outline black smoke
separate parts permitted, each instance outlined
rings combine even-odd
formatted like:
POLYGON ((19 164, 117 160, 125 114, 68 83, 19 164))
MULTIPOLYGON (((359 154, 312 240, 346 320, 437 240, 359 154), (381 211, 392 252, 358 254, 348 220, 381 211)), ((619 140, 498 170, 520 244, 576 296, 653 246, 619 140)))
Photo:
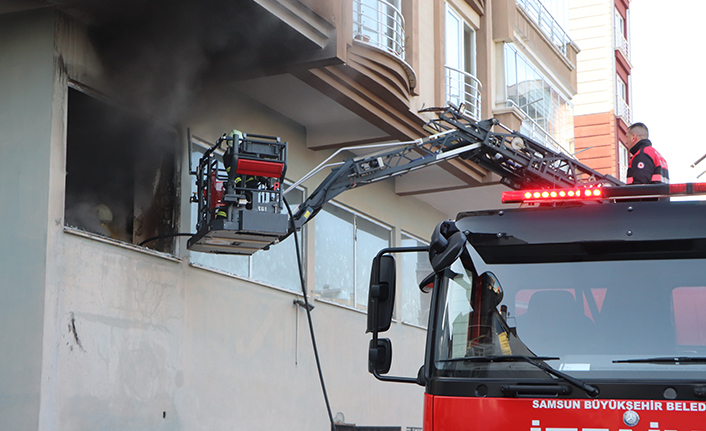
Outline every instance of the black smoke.
POLYGON ((84 1, 81 5, 92 18, 91 35, 97 47, 104 69, 121 96, 138 109, 170 125, 176 124, 188 108, 193 98, 205 83, 220 84, 261 74, 271 61, 291 55, 286 25, 251 0, 153 0, 111 1, 94 2, 84 1))

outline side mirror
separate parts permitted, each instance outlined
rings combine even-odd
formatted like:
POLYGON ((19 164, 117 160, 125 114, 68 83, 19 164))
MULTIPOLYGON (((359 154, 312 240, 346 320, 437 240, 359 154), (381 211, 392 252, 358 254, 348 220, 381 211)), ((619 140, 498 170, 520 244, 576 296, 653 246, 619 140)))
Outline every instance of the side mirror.
POLYGON ((416 246, 412 247, 406 247, 386 248, 379 251, 372 264, 369 289, 368 304, 367 333, 372 333, 372 338, 369 345, 368 358, 368 369, 378 380, 385 381, 405 383, 423 384, 419 378, 383 375, 390 371, 392 360, 392 344, 389 338, 378 338, 378 333, 389 330, 391 325, 395 300, 396 276, 395 259, 390 253, 427 253, 430 249, 425 246, 416 246))
POLYGON ((380 254, 373 259, 369 289, 368 305, 367 332, 385 332, 390 328, 395 300, 395 287, 396 279, 395 260, 393 256, 386 254, 380 254))
POLYGON ((491 272, 487 271, 480 275, 481 297, 481 302, 489 309, 495 309, 502 301, 504 294, 503 290, 497 276, 491 272))
POLYGON ((429 256, 432 267, 435 272, 439 272, 449 267, 455 260, 459 258, 464 249, 467 238, 463 233, 459 231, 454 222, 445 221, 437 225, 432 235, 429 251, 429 256))
POLYGON ((390 370, 392 359, 392 348, 391 341, 386 338, 381 338, 383 339, 371 340, 369 346, 369 358, 368 369, 371 374, 387 374, 390 370))
POLYGON ((436 274, 437 273, 433 272, 428 275, 419 283, 419 287, 422 292, 425 293, 430 293, 433 287, 434 282, 435 280, 436 274))

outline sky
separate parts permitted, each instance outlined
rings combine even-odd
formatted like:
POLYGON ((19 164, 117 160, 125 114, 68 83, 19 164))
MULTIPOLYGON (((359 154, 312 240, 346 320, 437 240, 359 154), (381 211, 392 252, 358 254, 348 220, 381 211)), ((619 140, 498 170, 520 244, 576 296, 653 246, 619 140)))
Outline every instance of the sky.
POLYGON ((706 44, 703 39, 706 11, 706 2, 699 0, 674 0, 667 2, 660 0, 632 0, 630 4, 630 41, 632 72, 632 122, 642 122, 647 125, 653 145, 666 159, 670 170, 670 183, 693 182, 706 182, 706 174, 697 179, 698 175, 706 170, 706 159, 694 168, 689 167, 706 153, 706 137, 699 136, 701 126, 706 133, 706 76, 706 54, 703 48, 706 44))

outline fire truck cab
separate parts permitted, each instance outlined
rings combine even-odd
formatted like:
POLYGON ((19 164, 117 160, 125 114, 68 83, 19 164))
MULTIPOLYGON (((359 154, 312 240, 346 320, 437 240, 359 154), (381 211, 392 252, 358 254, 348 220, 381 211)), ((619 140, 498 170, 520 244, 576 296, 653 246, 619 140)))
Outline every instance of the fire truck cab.
MULTIPOLYGON (((392 341, 377 336, 391 325, 395 292, 395 255, 420 249, 383 249, 374 260, 369 301, 368 331, 373 335, 369 351, 369 371, 381 380, 419 384, 425 387, 424 431, 469 430, 525 430, 529 431, 582 430, 706 430, 706 203, 701 201, 680 202, 664 200, 670 186, 633 186, 602 189, 603 195, 562 201, 568 191, 558 190, 535 207, 461 213, 454 222, 444 222, 434 231, 428 251, 434 273, 419 283, 431 296, 425 359, 417 377, 388 376, 392 357, 392 341), (608 198, 612 197, 634 195, 629 201, 608 198)), ((694 186, 672 185, 672 191, 694 190, 694 186)), ((532 192, 522 194, 532 200, 538 200, 532 192)))

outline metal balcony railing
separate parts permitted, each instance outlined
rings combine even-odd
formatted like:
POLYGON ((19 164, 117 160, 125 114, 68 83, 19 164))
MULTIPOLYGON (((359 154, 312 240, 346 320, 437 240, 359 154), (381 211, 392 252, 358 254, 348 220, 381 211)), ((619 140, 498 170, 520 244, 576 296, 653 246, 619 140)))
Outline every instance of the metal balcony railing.
POLYGON ((481 92, 482 86, 480 82, 477 78, 470 74, 461 70, 446 66, 446 101, 456 106, 465 105, 465 111, 474 121, 480 121, 481 117, 481 92))
POLYGON ((548 132, 526 113, 512 100, 507 100, 506 102, 508 106, 513 106, 524 113, 524 117, 520 132, 523 133, 553 151, 570 155, 568 148, 568 142, 566 148, 559 144, 559 142, 548 132))
POLYGON ((561 26, 539 0, 516 0, 518 4, 534 22, 557 49, 565 56, 567 55, 567 45, 573 43, 571 39, 561 26))
POLYGON ((628 42, 623 33, 620 29, 616 28, 615 31, 615 49, 618 49, 622 54, 626 60, 630 61, 630 55, 629 46, 628 42))
POLYGON ((405 42, 404 19, 401 12, 392 4, 384 0, 353 0, 353 35, 354 39, 370 44, 388 52, 403 60, 405 59, 405 42))
POLYGON ((626 125, 631 125, 631 109, 627 102, 620 97, 616 97, 616 116, 624 121, 626 125))

